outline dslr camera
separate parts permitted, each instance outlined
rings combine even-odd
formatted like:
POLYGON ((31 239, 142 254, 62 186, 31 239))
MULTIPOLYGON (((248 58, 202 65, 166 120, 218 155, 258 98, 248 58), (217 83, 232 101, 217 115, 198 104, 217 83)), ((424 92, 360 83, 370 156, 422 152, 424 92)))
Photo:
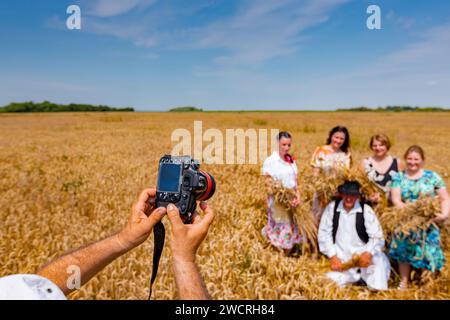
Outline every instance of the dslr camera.
POLYGON ((181 216, 184 217, 184 223, 190 223, 197 205, 196 201, 204 201, 210 199, 215 192, 216 185, 213 176, 201 170, 199 162, 188 156, 177 156, 165 155, 160 159, 159 164, 156 200, 156 207, 167 207, 168 204, 172 203, 178 208, 181 216))

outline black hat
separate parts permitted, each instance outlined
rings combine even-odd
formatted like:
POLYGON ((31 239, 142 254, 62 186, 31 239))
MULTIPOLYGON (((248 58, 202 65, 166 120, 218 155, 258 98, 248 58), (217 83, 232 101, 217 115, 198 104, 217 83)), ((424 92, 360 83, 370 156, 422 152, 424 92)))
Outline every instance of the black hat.
POLYGON ((344 184, 340 185, 338 188, 338 192, 342 194, 351 195, 360 195, 360 184, 356 181, 345 181, 344 184))

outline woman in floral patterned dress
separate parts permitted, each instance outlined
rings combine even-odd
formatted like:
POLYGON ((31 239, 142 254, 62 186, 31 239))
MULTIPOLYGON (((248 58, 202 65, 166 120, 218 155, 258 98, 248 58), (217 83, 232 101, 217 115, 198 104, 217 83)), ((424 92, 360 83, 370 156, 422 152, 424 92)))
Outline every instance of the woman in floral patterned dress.
POLYGON ((300 202, 300 195, 297 186, 297 179, 298 169, 294 159, 289 153, 291 147, 292 139, 291 135, 287 132, 280 132, 277 138, 279 147, 279 150, 274 153, 264 161, 262 172, 266 179, 266 183, 268 194, 268 224, 262 229, 262 234, 269 239, 272 245, 283 250, 288 255, 295 244, 300 243, 301 239, 295 219, 292 213, 281 205, 274 201, 271 191, 272 184, 275 183, 285 188, 295 190, 296 196, 293 200, 291 205, 294 207, 298 206, 300 202))
MULTIPOLYGON (((433 220, 434 224, 443 222, 448 218, 450 209, 450 198, 444 182, 438 174, 430 170, 423 169, 423 166, 425 158, 423 149, 418 146, 412 146, 405 152, 406 170, 398 173, 393 179, 391 186, 391 195, 393 204, 397 207, 403 207, 405 203, 417 201, 421 197, 431 196, 432 197, 439 196, 441 207, 441 213, 437 214, 433 220)), ((406 289, 410 278, 411 268, 421 269, 425 269, 433 272, 441 270, 445 261, 440 242, 440 231, 438 227, 433 224, 427 230, 418 232, 412 232, 407 236, 401 233, 395 234, 390 244, 388 252, 390 257, 399 263, 399 269, 401 281, 398 289, 406 289)))

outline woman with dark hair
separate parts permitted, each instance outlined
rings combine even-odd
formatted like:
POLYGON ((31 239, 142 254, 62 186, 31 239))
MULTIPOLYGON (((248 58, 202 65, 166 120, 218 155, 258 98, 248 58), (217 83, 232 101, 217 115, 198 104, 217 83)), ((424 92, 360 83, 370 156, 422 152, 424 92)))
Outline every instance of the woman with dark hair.
POLYGON ((416 201, 421 197, 428 196, 432 197, 439 196, 441 208, 441 213, 437 214, 433 220, 434 223, 426 230, 422 230, 418 232, 411 232, 407 235, 401 233, 395 234, 389 246, 389 257, 398 262, 401 281, 399 287, 400 290, 407 289, 412 268, 428 270, 432 272, 439 271, 443 268, 445 260, 440 242, 440 231, 435 223, 442 223, 449 218, 450 204, 450 198, 444 182, 438 174, 430 170, 425 170, 423 167, 425 158, 423 149, 419 146, 415 145, 408 148, 404 156, 406 163, 406 170, 400 172, 394 176, 391 186, 391 195, 394 206, 399 207, 403 207, 408 202, 412 202, 416 201))
MULTIPOLYGON (((327 140, 327 144, 316 148, 314 152, 310 163, 313 168, 314 175, 325 174, 330 174, 334 171, 342 170, 351 166, 350 140, 350 136, 346 127, 340 126, 335 126, 330 132, 327 140)), ((321 198, 316 194, 314 194, 313 205, 313 213, 318 225, 322 214, 327 204, 325 199, 321 198)))
MULTIPOLYGON (((373 152, 372 156, 364 159, 361 164, 361 167, 371 182, 372 181, 385 195, 386 199, 390 199, 390 187, 393 178, 398 172, 403 170, 404 168, 403 162, 399 159, 390 155, 389 154, 391 143, 388 137, 384 134, 376 134, 371 137, 369 145, 370 148, 373 152)), ((369 196, 369 200, 373 203, 378 203, 381 199, 380 193, 376 193, 369 196)))
POLYGON ((268 224, 262 229, 262 234, 269 239, 272 245, 283 250, 287 254, 290 252, 294 245, 301 242, 301 239, 295 219, 292 213, 281 205, 274 201, 272 193, 272 188, 274 184, 289 189, 295 189, 296 195, 291 204, 294 208, 300 204, 300 194, 297 185, 297 179, 298 169, 294 159, 289 153, 291 147, 292 139, 291 135, 287 132, 280 132, 277 138, 278 142, 278 151, 276 151, 264 161, 262 173, 265 177, 266 188, 268 195, 268 224))
POLYGON ((317 147, 314 152, 311 161, 311 165, 315 174, 324 173, 330 173, 331 171, 346 168, 350 168, 351 163, 350 142, 350 137, 347 128, 342 126, 337 126, 332 129, 329 134, 326 145, 317 147))

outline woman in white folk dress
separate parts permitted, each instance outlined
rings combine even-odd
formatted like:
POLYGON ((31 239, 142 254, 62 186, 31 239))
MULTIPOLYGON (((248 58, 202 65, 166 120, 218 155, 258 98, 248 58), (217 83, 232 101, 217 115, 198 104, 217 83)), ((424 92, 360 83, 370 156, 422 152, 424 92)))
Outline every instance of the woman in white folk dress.
POLYGON ((276 151, 263 162, 262 174, 265 176, 268 195, 268 220, 267 225, 263 228, 262 233, 271 243, 274 246, 281 249, 288 255, 296 243, 300 243, 302 239, 299 233, 298 227, 292 212, 275 201, 271 193, 273 184, 276 184, 285 188, 295 190, 296 195, 291 204, 294 208, 300 204, 300 195, 297 184, 297 179, 298 169, 294 158, 289 153, 292 142, 292 136, 287 132, 280 132, 277 138, 278 144, 278 151, 276 151))

